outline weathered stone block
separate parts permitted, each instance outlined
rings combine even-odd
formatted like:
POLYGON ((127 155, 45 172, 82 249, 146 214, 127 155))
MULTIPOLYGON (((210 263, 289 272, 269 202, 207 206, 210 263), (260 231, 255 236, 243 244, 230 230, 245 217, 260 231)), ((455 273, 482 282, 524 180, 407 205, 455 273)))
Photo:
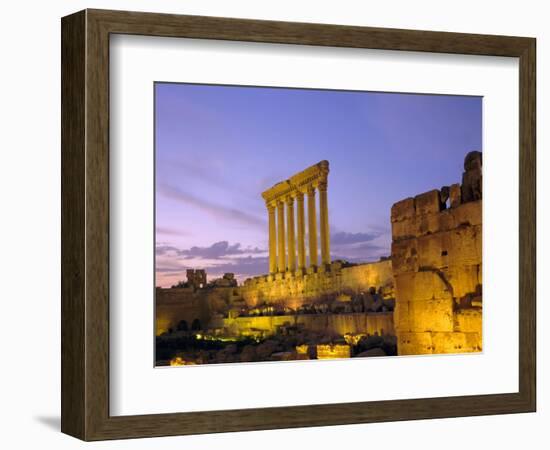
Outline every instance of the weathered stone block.
POLYGON ((436 332, 432 334, 433 353, 468 353, 481 351, 481 336, 477 333, 452 332, 448 333, 436 332))
POLYGON ((451 210, 455 218, 455 221, 458 226, 462 224, 478 225, 482 225, 482 201, 480 200, 475 202, 463 203, 458 207, 451 210))
POLYGON ((451 297, 445 299, 441 299, 413 302, 409 303, 409 322, 411 331, 416 332, 452 332, 454 328, 453 307, 453 301, 451 297))
POLYGON ((432 333, 427 332, 425 333, 416 333, 412 332, 410 333, 400 333, 398 336, 398 349, 399 355, 414 355, 429 354, 433 353, 432 342, 432 333))
POLYGON ((464 348, 466 344, 464 333, 444 332, 438 332, 432 334, 433 349, 433 353, 462 353, 464 348))
POLYGON ((439 354, 445 353, 449 354, 456 353, 467 353, 478 352, 482 350, 482 344, 481 335, 477 333, 447 332, 433 332, 418 333, 413 332, 409 333, 400 333, 398 337, 398 350, 400 355, 439 354))
POLYGON ((349 345, 345 344, 334 344, 332 345, 317 345, 317 359, 330 359, 351 358, 351 349, 349 345))
POLYGON ((418 269, 417 254, 417 239, 410 239, 410 240, 394 242, 392 244, 392 267, 394 276, 404 272, 416 271, 418 269))
POLYGON ((415 206, 416 216, 420 215, 434 213, 439 213, 441 209, 440 193, 439 190, 432 190, 416 196, 414 200, 415 206))
POLYGON ((480 164, 479 167, 472 167, 468 170, 463 173, 462 182, 462 201, 467 202, 479 200, 482 198, 482 169, 480 164))
MULTIPOLYGON (((380 336, 395 336, 395 329, 393 313, 381 312, 383 313, 370 313, 366 315, 367 321, 367 325, 366 329, 368 334, 372 335, 376 334, 380 336)), ((360 332, 363 327, 356 327, 356 332, 360 332)))
POLYGON ((468 352, 480 352, 483 350, 482 333, 472 332, 465 333, 466 348, 468 352))
POLYGON ((469 294, 475 293, 478 285, 480 285, 478 272, 481 268, 477 265, 464 265, 456 266, 450 266, 446 272, 448 280, 453 288, 453 296, 458 300, 469 294))
POLYGON ((461 188, 460 184, 457 183, 450 186, 450 204, 451 208, 455 208, 459 206, 461 203, 461 188))
POLYGON ((393 316, 394 322, 394 326, 397 333, 403 333, 411 331, 410 324, 410 302, 404 301, 400 301, 396 303, 393 316))
POLYGON ((461 310, 456 311, 454 315, 454 331, 459 332, 474 333, 478 333, 481 337, 482 331, 482 313, 481 309, 476 308, 467 309, 461 310))
POLYGON ((444 263, 444 259, 447 254, 446 246, 444 249, 444 243, 447 237, 446 233, 438 233, 436 234, 423 236, 417 239, 417 255, 418 265, 421 267, 428 267, 439 268, 446 264, 444 263))
POLYGON ((468 226, 455 229, 451 233, 451 248, 449 248, 449 266, 477 265, 477 264, 481 263, 482 253, 482 243, 481 226, 468 226))
POLYGON ((407 239, 415 237, 417 234, 417 228, 415 219, 414 217, 398 221, 392 222, 392 236, 393 240, 407 239))
POLYGON ((425 214, 416 216, 414 226, 415 224, 414 236, 422 236, 428 234, 432 234, 438 232, 440 228, 440 213, 434 213, 432 214, 425 214))
POLYGON ((443 211, 439 215, 439 227, 438 231, 443 232, 456 228, 455 216, 452 210, 448 209, 443 211))
POLYGON ((422 272, 404 273, 397 275, 395 279, 396 283, 396 294, 398 301, 408 301, 412 302, 436 299, 452 299, 451 293, 443 280, 441 275, 433 271, 420 271, 422 272))
POLYGON ((411 218, 415 215, 415 204, 413 198, 407 198, 394 204, 391 209, 391 222, 399 221, 411 218))

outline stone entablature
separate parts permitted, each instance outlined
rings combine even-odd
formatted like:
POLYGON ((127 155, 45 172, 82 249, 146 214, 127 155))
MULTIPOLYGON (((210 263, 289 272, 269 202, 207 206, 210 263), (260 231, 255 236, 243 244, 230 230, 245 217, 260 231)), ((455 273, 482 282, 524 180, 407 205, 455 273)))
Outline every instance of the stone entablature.
POLYGON ((278 183, 269 189, 263 192, 262 196, 267 204, 272 203, 290 196, 295 196, 300 193, 305 195, 311 187, 316 188, 323 184, 327 184, 329 169, 329 161, 323 160, 294 175, 288 179, 278 183))

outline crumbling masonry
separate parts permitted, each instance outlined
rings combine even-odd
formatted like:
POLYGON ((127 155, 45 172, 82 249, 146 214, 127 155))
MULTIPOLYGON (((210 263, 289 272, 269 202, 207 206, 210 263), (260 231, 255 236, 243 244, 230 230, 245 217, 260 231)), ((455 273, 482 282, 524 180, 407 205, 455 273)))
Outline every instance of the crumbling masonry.
POLYGON ((389 334, 397 336, 397 350, 399 355, 474 352, 482 350, 482 156, 480 152, 471 152, 465 157, 462 183, 442 187, 395 203, 391 209, 392 241, 391 258, 380 262, 352 265, 329 259, 327 184, 328 162, 323 161, 276 185, 263 194, 269 217, 269 274, 253 278, 238 286, 230 274, 207 285, 204 271, 189 271, 187 284, 176 289, 156 289, 156 331, 159 335, 182 324, 200 323, 203 329, 222 329, 238 334, 256 330, 266 334, 284 324, 299 324, 308 329, 323 329, 342 335, 346 333, 389 334), (354 306, 372 288, 396 304, 379 313, 364 308, 357 311, 354 306), (320 194, 320 236, 321 260, 319 265, 317 251, 317 228, 314 196, 317 189, 320 194), (306 247, 304 195, 308 195, 308 241, 306 247), (270 310, 276 308, 280 313, 254 316, 254 309, 270 310), (303 309, 319 311, 323 314, 303 314, 303 309))
POLYGON ((462 187, 458 184, 405 199, 393 205, 391 212, 392 232, 392 262, 396 291, 396 307, 394 313, 394 324, 398 339, 398 351, 400 355, 417 354, 474 352, 482 350, 482 203, 481 152, 471 152, 466 156, 462 187))

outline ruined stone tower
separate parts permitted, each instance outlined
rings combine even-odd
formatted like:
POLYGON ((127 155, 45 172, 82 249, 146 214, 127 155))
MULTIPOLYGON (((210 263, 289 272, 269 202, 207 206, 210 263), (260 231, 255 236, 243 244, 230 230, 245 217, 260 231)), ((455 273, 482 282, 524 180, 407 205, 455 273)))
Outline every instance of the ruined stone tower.
POLYGON ((396 287, 396 308, 394 314, 395 327, 398 339, 398 351, 400 355, 439 353, 457 353, 482 351, 482 197, 481 152, 470 152, 465 159, 462 187, 457 184, 408 198, 394 204, 391 211, 392 233, 392 257, 393 271, 396 287))

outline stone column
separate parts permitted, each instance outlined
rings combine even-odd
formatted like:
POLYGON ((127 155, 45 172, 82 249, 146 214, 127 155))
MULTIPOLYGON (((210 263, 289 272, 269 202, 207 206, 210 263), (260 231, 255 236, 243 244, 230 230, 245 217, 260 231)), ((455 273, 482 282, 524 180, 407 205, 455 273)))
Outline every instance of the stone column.
POLYGON ((284 272, 286 269, 286 262, 285 239, 285 229, 284 206, 284 202, 278 202, 277 207, 277 222, 278 233, 277 237, 278 245, 278 272, 284 272))
POLYGON ((269 273, 274 274, 277 270, 277 252, 276 245, 277 247, 276 238, 276 229, 275 210, 275 206, 272 204, 267 205, 269 222, 269 273))
POLYGON ((321 258, 322 264, 326 266, 330 264, 330 243, 329 232, 328 211, 327 188, 327 183, 325 182, 319 184, 320 208, 320 228, 321 250, 321 258))
POLYGON ((295 238, 294 203, 294 198, 290 196, 287 199, 287 245, 288 255, 287 264, 289 272, 294 272, 296 268, 296 253, 295 238))
POLYGON ((317 232, 316 215, 315 192, 315 188, 312 186, 310 186, 307 191, 308 201, 308 218, 309 248, 309 263, 310 267, 317 267, 318 262, 317 249, 317 232))
POLYGON ((304 195, 300 191, 297 195, 297 236, 298 258, 298 269, 303 270, 306 266, 305 239, 305 226, 304 203, 304 195))

